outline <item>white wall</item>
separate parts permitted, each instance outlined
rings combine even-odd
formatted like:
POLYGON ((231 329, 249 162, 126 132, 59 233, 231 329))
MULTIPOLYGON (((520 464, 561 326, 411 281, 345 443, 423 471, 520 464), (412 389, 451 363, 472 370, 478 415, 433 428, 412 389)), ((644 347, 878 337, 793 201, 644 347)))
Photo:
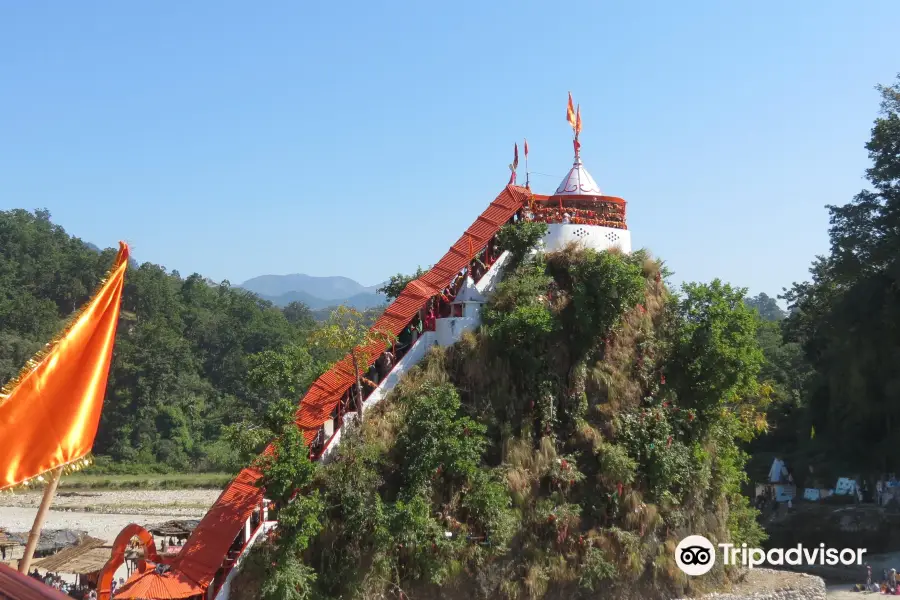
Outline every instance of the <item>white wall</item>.
POLYGON ((504 251, 494 262, 489 269, 475 285, 476 290, 486 297, 492 294, 500 280, 507 264, 511 260, 511 255, 509 251, 504 251))
MULTIPOLYGON (((405 374, 424 358, 430 346, 434 345, 437 338, 435 332, 424 332, 418 339, 414 345, 371 394, 367 398, 363 406, 364 412, 385 398, 390 391, 398 384, 401 378, 405 374)), ((340 443, 342 434, 346 427, 351 426, 357 416, 355 412, 343 415, 343 422, 322 452, 321 460, 326 463, 330 461, 333 456, 333 451, 340 443)))
POLYGON ((437 343, 443 347, 449 347, 458 341, 461 337, 463 332, 476 329, 480 324, 480 318, 453 317, 436 319, 435 332, 437 336, 437 343))
POLYGON ((548 224, 548 234, 542 240, 545 251, 559 250, 571 242, 579 242, 587 247, 600 251, 616 246, 626 253, 630 253, 632 249, 631 244, 631 231, 607 227, 573 224, 548 224))

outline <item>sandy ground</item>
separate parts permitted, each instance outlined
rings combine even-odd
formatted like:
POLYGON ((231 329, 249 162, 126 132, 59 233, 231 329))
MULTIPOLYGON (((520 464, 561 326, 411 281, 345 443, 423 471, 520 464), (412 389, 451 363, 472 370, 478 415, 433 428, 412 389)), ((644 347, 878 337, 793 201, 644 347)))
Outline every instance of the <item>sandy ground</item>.
POLYGON ((791 588, 804 578, 804 576, 796 573, 785 571, 779 571, 768 569, 750 569, 745 572, 743 580, 735 584, 732 588, 729 593, 741 595, 742 594, 759 593, 787 589, 791 588))
MULTIPOLYGON (((67 510, 113 514, 132 514, 139 515, 154 514, 181 515, 188 517, 204 514, 221 492, 217 490, 163 490, 159 491, 137 490, 109 491, 59 491, 55 497, 50 510, 55 511, 67 510)), ((26 492, 11 494, 0 494, 0 515, 4 513, 3 507, 31 508, 36 510, 40 503, 42 496, 40 492, 26 492)), ((0 520, 0 526, 5 524, 0 520)))
POLYGON ((849 591, 850 584, 835 584, 827 586, 827 598, 831 600, 860 600, 866 598, 873 600, 877 598, 891 598, 891 596, 886 596, 879 593, 855 592, 849 591))
MULTIPOLYGON (((50 529, 60 529, 64 528, 88 531, 89 535, 111 542, 122 528, 131 523, 146 524, 181 518, 201 518, 220 493, 216 490, 167 490, 163 491, 129 490, 125 491, 82 492, 60 492, 55 498, 44 527, 50 529)), ((41 499, 41 493, 0 494, 0 526, 12 532, 29 531, 41 499)))
MULTIPOLYGON (((92 536, 112 542, 122 528, 132 522, 143 525, 181 518, 201 518, 221 492, 214 490, 167 490, 161 491, 129 490, 124 491, 104 491, 60 492, 54 501, 44 526, 48 529, 67 529, 84 530, 92 536)), ((41 492, 21 493, 0 495, 0 526, 12 532, 29 531, 41 499, 41 492)))

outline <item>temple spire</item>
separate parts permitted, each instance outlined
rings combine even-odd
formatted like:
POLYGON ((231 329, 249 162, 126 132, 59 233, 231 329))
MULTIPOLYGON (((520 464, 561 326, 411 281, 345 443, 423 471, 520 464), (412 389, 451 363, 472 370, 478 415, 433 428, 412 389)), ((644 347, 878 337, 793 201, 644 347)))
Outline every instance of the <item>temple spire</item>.
POLYGON ((567 111, 567 120, 573 131, 574 165, 557 189, 555 195, 583 195, 598 196, 603 195, 599 187, 584 167, 581 160, 579 139, 582 128, 582 121, 580 111, 580 104, 576 106, 573 101, 571 92, 569 92, 567 111))

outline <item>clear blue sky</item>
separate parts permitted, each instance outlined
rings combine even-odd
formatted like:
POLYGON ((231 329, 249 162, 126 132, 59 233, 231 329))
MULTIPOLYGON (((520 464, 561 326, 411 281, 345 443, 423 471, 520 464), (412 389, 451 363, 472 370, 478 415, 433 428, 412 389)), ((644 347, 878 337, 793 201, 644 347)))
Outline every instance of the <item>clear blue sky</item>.
POLYGON ((681 281, 717 278, 771 294, 805 276, 812 257, 827 250, 827 204, 843 204, 864 186, 865 144, 879 104, 874 84, 890 82, 900 69, 896 38, 900 1, 701 2, 286 2, 29 2, 0 3, 0 209, 46 207, 69 232, 104 247, 125 238, 137 258, 235 283, 260 274, 346 275, 367 285, 436 261, 505 185, 514 141, 529 138, 531 170, 552 175, 533 177, 535 192, 552 192, 571 164, 571 141, 564 114, 567 90, 582 105, 584 162, 605 193, 626 198, 634 243, 665 259, 681 281))

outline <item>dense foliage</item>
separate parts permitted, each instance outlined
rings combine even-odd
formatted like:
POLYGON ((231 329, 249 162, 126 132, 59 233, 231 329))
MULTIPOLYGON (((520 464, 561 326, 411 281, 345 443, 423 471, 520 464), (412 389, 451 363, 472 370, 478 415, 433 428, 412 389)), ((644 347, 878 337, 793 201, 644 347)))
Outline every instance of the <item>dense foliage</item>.
POLYGON ((798 450, 812 462, 827 465, 833 476, 856 472, 874 477, 882 473, 900 470, 897 448, 900 443, 900 265, 900 79, 894 86, 878 86, 882 97, 881 114, 875 123, 866 147, 873 164, 865 173, 871 185, 845 206, 829 206, 831 251, 813 262, 810 282, 796 283, 785 295, 792 312, 784 326, 789 340, 798 343, 813 369, 802 421, 805 427, 798 450))
MULTIPOLYGON (((281 311, 252 294, 229 286, 228 281, 216 285, 195 274, 186 278, 152 263, 132 263, 127 271, 122 310, 102 420, 94 450, 96 454, 111 456, 115 461, 142 465, 156 469, 231 469, 239 466, 235 449, 222 439, 223 428, 266 410, 272 398, 259 390, 269 390, 260 372, 271 378, 272 361, 282 361, 281 368, 297 381, 285 393, 295 400, 330 357, 304 348, 307 333, 314 323, 303 305, 292 305, 281 311)), ((112 263, 114 250, 99 251, 52 223, 46 211, 11 210, 0 213, 0 383, 11 379, 32 355, 59 331, 68 317, 89 298, 112 263)))
MULTIPOLYGON (((266 578, 247 567, 241 588, 252 597, 253 581, 279 581, 306 573, 286 598, 437 597, 487 598, 576 597, 605 592, 646 597, 663 592, 684 591, 689 583, 674 564, 673 547, 687 532, 705 534, 712 539, 758 543, 763 535, 740 489, 746 456, 739 446, 762 428, 767 388, 758 382, 764 359, 756 340, 758 316, 743 303, 743 291, 721 283, 687 285, 679 297, 668 293, 659 264, 641 252, 626 254, 573 249, 529 256, 524 245, 513 269, 484 309, 485 327, 449 349, 435 349, 363 423, 346 432, 333 460, 317 470, 314 488, 324 503, 320 532, 266 578)), ((281 534, 254 559, 286 551, 281 534)))

